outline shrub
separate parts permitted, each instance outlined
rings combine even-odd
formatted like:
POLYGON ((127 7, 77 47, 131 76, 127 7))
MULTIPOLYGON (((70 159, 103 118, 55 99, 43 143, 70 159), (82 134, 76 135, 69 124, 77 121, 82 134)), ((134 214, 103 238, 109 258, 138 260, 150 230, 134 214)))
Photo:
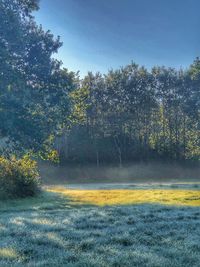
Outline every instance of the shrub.
POLYGON ((0 156, 0 199, 15 198, 21 198, 29 196, 34 196, 39 192, 40 188, 40 181, 39 174, 37 168, 37 163, 29 157, 27 156, 20 159, 13 157, 11 159, 7 159, 0 156))

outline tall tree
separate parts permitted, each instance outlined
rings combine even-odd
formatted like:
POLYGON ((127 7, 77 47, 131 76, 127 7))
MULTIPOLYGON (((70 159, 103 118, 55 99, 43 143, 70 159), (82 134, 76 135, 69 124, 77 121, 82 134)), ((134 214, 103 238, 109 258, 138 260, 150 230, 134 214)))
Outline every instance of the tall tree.
MULTIPOLYGON (((59 49, 62 44, 59 37, 55 38, 50 31, 44 31, 41 25, 37 25, 31 12, 39 8, 37 0, 0 0, 0 138, 5 140, 10 143, 12 148, 19 151, 25 149, 40 150, 47 139, 61 129, 66 120, 69 109, 68 93, 74 88, 74 83, 75 75, 61 68, 61 62, 51 57, 59 49)), ((9 144, 5 146, 9 149, 9 144)))

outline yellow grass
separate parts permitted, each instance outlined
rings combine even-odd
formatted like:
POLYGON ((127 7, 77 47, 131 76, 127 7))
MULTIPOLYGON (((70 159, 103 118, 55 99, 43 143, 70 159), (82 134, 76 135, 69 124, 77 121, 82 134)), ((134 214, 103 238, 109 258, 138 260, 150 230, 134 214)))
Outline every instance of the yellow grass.
POLYGON ((196 190, 181 190, 165 189, 161 190, 159 189, 137 190, 128 190, 124 189, 116 190, 115 189, 111 190, 79 190, 67 189, 63 187, 55 187, 47 189, 48 191, 61 194, 68 197, 73 201, 79 204, 91 204, 100 206, 111 205, 115 205, 138 204, 147 203, 175 205, 200 206, 200 191, 196 190))
POLYGON ((9 248, 0 248, 0 258, 16 258, 18 255, 17 254, 13 249, 9 248))

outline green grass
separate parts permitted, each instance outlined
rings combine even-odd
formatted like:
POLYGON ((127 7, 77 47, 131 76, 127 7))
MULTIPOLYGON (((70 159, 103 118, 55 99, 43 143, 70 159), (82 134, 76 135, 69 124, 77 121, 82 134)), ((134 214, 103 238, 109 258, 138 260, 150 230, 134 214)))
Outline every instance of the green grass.
POLYGON ((167 267, 195 267, 199 266, 200 258, 200 209, 198 206, 176 205, 162 205, 159 203, 134 204, 124 205, 115 204, 104 206, 98 206, 97 203, 88 202, 80 203, 74 202, 72 196, 55 192, 48 192, 44 191, 39 197, 20 200, 0 202, 0 266, 17 266, 21 267, 26 266, 48 266, 113 267, 144 267, 154 267, 158 266, 167 267))
POLYGON ((69 198, 73 201, 80 204, 80 205, 84 204, 88 204, 100 206, 113 205, 119 205, 142 204, 150 203, 157 204, 177 205, 194 206, 200 206, 200 190, 188 190, 184 189, 180 190, 166 189, 139 189, 135 190, 131 189, 105 189, 107 190, 97 189, 88 190, 78 189, 74 190, 63 187, 53 187, 53 188, 46 189, 50 192, 59 193, 69 198))

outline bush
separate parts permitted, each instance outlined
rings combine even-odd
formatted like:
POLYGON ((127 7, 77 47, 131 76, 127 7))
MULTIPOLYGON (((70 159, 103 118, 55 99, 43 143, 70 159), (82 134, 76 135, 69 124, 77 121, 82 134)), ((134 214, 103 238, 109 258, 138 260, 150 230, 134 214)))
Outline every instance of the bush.
POLYGON ((40 181, 39 174, 37 168, 37 163, 33 160, 26 156, 20 159, 17 159, 14 157, 10 159, 5 159, 7 158, 0 157, 0 199, 15 198, 21 198, 29 196, 34 196, 39 192, 40 188, 40 181))

